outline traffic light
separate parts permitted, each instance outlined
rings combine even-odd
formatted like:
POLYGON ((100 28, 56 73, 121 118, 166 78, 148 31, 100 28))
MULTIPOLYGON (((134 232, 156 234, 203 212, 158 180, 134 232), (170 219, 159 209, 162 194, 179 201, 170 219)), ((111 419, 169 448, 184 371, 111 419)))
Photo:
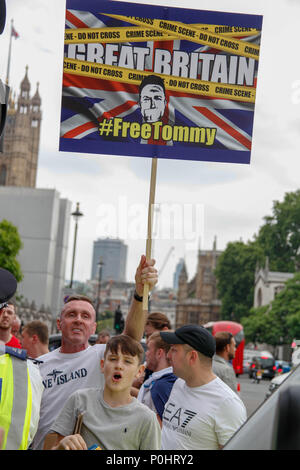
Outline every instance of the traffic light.
POLYGON ((123 315, 120 308, 120 304, 115 311, 114 323, 114 327, 116 334, 120 334, 123 332, 124 326, 124 320, 123 315))

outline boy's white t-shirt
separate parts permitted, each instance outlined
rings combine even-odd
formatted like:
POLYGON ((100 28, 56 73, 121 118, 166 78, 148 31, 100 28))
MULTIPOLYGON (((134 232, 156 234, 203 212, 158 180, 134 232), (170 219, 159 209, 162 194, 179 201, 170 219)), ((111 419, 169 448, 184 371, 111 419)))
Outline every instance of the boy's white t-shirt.
POLYGON ((78 415, 83 412, 83 419, 80 433, 85 441, 88 448, 94 445, 100 446, 102 450, 159 450, 161 446, 161 430, 155 413, 146 406, 133 397, 130 403, 125 405, 112 407, 106 403, 103 397, 103 389, 91 389, 80 390, 72 394, 67 401, 63 409, 53 424, 51 430, 64 436, 72 434, 78 415))
POLYGON ((244 423, 247 418, 245 406, 236 393, 231 390, 220 378, 217 377, 207 384, 197 387, 188 387, 183 379, 178 378, 173 387, 168 401, 165 406, 162 423, 162 450, 210 450, 218 449, 225 444, 238 428, 244 423))
POLYGON ((100 362, 103 357, 106 346, 105 344, 97 344, 82 351, 75 353, 61 353, 59 348, 44 355, 37 359, 44 362, 39 366, 43 382, 44 388, 41 404, 39 426, 32 445, 33 450, 42 450, 45 437, 49 432, 52 424, 62 409, 70 395, 76 390, 84 388, 99 388, 104 386, 104 377, 100 369, 100 362))

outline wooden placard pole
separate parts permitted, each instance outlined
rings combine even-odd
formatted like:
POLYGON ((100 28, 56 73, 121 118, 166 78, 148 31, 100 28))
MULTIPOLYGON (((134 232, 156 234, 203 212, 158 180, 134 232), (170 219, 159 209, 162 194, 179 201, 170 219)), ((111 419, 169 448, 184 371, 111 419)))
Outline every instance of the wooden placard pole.
MULTIPOLYGON (((152 239, 152 233, 153 219, 154 209, 155 193, 156 185, 157 163, 157 159, 155 156, 152 160, 151 172, 150 189, 149 199, 148 214, 148 226, 147 230, 146 253, 146 259, 149 260, 151 259, 152 239)), ((143 310, 148 311, 148 305, 149 285, 144 283, 143 296, 143 310)))

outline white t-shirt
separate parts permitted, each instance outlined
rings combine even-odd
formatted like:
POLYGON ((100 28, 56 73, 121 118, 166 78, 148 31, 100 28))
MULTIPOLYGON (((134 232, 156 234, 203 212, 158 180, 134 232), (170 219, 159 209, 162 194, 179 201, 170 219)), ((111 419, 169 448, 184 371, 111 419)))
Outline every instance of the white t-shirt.
POLYGON ((64 436, 72 434, 75 425, 76 417, 81 413, 83 413, 82 427, 80 433, 86 443, 88 448, 94 444, 98 445, 104 450, 159 450, 161 445, 161 430, 155 413, 150 410, 133 397, 131 403, 125 405, 112 407, 103 399, 103 390, 93 389, 85 389, 73 393, 67 401, 63 409, 52 425, 52 431, 64 436))
POLYGON ((162 438, 162 449, 167 450, 214 450, 219 448, 219 445, 223 446, 234 433, 245 421, 247 417, 245 407, 240 398, 218 377, 207 384, 197 387, 188 387, 183 379, 179 379, 175 382, 168 401, 165 406, 163 417, 162 438))
POLYGON ((166 374, 172 373, 173 371, 173 367, 169 367, 156 372, 153 372, 150 376, 142 385, 139 390, 138 396, 137 399, 142 403, 149 407, 150 409, 156 413, 157 413, 157 411, 152 399, 151 394, 151 387, 152 383, 155 383, 155 381, 166 374))
POLYGON ((103 358, 106 345, 101 344, 97 344, 82 351, 75 353, 61 353, 59 348, 44 355, 37 359, 44 362, 40 366, 40 372, 42 376, 44 388, 40 412, 40 419, 38 429, 32 445, 33 450, 42 450, 45 438, 50 430, 52 424, 63 407, 66 401, 73 392, 79 389, 86 388, 99 388, 104 386, 104 377, 100 369, 100 360, 103 358))

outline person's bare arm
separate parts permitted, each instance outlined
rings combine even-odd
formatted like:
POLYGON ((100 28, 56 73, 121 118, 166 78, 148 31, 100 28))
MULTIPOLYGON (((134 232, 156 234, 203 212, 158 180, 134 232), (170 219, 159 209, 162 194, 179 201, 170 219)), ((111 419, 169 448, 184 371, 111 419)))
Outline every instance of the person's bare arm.
POLYGON ((5 433, 5 431, 1 426, 0 431, 0 450, 2 450, 2 447, 4 439, 5 433))
POLYGON ((130 390, 131 396, 132 396, 136 398, 137 398, 137 397, 139 393, 139 389, 135 387, 131 387, 131 392, 130 390))
POLYGON ((85 442, 80 434, 77 434, 66 436, 61 435, 57 433, 49 433, 45 439, 44 446, 43 450, 88 450, 85 442))
MULTIPOLYGON (((143 303, 138 301, 133 298, 131 306, 127 316, 124 330, 123 334, 130 336, 135 340, 140 341, 143 336, 145 323, 147 312, 143 312, 143 303)), ((149 283, 149 292, 153 289, 158 280, 157 270, 154 268, 155 260, 151 260, 147 261, 145 256, 142 255, 139 266, 136 271, 135 280, 135 288, 138 295, 142 297, 143 295, 143 288, 145 283, 149 283)))

